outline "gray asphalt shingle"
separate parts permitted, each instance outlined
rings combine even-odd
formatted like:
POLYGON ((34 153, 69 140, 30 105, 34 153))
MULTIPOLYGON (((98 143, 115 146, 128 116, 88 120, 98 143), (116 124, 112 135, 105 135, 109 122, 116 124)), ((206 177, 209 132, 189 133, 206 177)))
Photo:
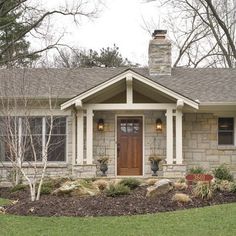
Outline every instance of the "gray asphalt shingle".
MULTIPOLYGON (((0 96, 21 96, 23 95, 33 97, 48 97, 49 92, 52 96, 64 98, 71 98, 111 78, 128 69, 123 67, 124 68, 90 68, 68 69, 16 69, 8 70, 4 69, 0 70, 0 96)), ((198 99, 201 102, 236 102, 236 69, 225 69, 203 68, 192 69, 190 68, 173 68, 171 76, 151 77, 149 76, 147 68, 133 68, 134 71, 183 95, 194 100, 198 99)))

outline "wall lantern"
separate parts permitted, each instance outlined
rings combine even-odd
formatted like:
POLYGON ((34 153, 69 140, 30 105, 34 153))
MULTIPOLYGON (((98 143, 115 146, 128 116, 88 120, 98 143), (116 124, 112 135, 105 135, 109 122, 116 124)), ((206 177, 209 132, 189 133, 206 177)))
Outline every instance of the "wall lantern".
POLYGON ((99 119, 97 125, 97 130, 100 131, 104 131, 104 120, 103 119, 99 119))
POLYGON ((157 119, 156 122, 156 131, 161 132, 163 127, 163 124, 161 119, 157 119))

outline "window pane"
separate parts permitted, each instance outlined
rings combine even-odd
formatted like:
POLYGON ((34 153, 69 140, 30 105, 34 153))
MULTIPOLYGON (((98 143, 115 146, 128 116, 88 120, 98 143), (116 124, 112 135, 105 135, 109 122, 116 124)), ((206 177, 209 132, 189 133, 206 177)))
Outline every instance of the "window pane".
POLYGON ((219 144, 222 145, 233 145, 234 143, 233 133, 231 132, 225 132, 223 133, 219 133, 218 138, 219 144))
POLYGON ((48 150, 48 161, 65 161, 66 143, 66 136, 62 135, 60 136, 56 136, 52 135, 50 139, 50 144, 48 150))
POLYGON ((233 131, 234 129, 234 118, 219 118, 218 123, 218 127, 220 131, 233 131))
MULTIPOLYGON (((53 119, 52 130, 52 134, 65 134, 66 132, 66 117, 54 117, 53 119)), ((46 121, 46 134, 48 134, 50 130, 51 121, 52 120, 48 117, 46 121)))

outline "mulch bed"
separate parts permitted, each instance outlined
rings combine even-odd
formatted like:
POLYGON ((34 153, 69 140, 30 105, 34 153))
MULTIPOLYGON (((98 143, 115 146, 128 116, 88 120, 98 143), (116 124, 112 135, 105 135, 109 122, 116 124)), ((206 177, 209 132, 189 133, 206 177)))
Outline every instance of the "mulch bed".
MULTIPOLYGON (((152 213, 172 211, 184 209, 208 206, 226 203, 236 202, 236 193, 220 192, 215 192, 213 198, 210 200, 192 197, 192 202, 188 203, 182 203, 174 202, 171 200, 173 196, 177 191, 173 190, 162 196, 151 198, 146 198, 146 187, 139 187, 132 191, 130 195, 115 197, 107 197, 103 194, 93 197, 84 197, 80 198, 65 196, 62 197, 50 195, 43 195, 39 201, 35 202, 31 202, 29 199, 29 193, 25 191, 22 191, 14 193, 10 193, 9 189, 0 189, 0 197, 4 198, 15 199, 13 200, 19 199, 18 203, 6 207, 6 212, 10 214, 23 215, 46 216, 112 216, 131 215, 152 213)), ((180 192, 191 195, 190 189, 188 189, 180 192)))

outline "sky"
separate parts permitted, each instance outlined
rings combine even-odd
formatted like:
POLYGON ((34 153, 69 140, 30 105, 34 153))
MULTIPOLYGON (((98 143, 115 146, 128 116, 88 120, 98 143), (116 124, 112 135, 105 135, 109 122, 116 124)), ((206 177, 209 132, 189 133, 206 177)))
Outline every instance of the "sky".
MULTIPOLYGON (((127 57, 131 62, 143 65, 147 65, 148 61, 148 44, 151 37, 148 31, 144 29, 144 20, 148 22, 153 21, 156 25, 160 25, 159 23, 163 13, 160 8, 157 7, 157 1, 152 1, 148 3, 144 3, 144 0, 104 0, 105 4, 102 8, 102 10, 99 14, 98 18, 91 20, 82 20, 80 24, 77 26, 68 19, 57 18, 54 25, 54 31, 61 32, 65 29, 66 33, 61 42, 65 43, 78 48, 99 50, 103 47, 117 45, 123 57, 127 57)), ((46 2, 50 6, 57 6, 59 0, 51 0, 46 2)), ((74 0, 67 0, 68 4, 74 0)))

